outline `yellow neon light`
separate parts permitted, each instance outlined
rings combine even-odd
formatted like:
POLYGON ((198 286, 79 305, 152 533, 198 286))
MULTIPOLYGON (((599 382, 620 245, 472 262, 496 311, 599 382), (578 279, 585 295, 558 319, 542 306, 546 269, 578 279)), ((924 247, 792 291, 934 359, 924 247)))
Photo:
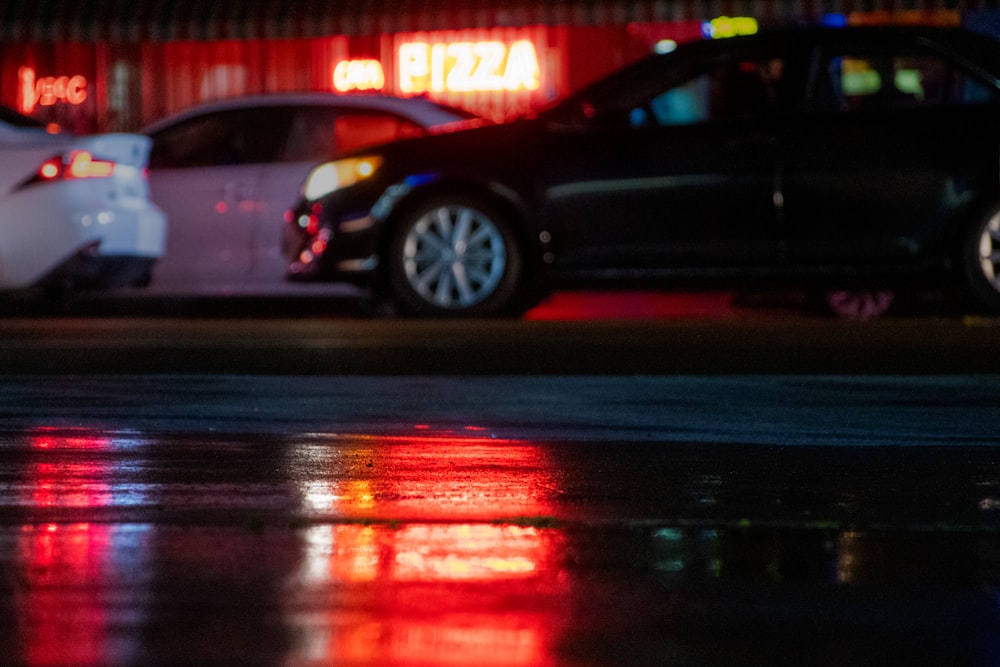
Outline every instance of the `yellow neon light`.
POLYGON ((528 40, 519 40, 509 44, 499 41, 467 41, 446 43, 407 42, 399 46, 398 55, 399 89, 406 94, 418 94, 428 92, 476 92, 537 90, 540 86, 541 73, 535 46, 528 40))
POLYGON ((758 32, 758 23, 756 19, 749 17, 736 17, 720 16, 709 21, 705 26, 704 32, 711 38, 724 38, 737 36, 754 34, 758 32))
POLYGON ((345 92, 353 90, 383 90, 385 82, 384 72, 381 63, 377 60, 367 59, 363 60, 344 60, 337 63, 333 70, 332 81, 334 89, 341 92, 345 92))

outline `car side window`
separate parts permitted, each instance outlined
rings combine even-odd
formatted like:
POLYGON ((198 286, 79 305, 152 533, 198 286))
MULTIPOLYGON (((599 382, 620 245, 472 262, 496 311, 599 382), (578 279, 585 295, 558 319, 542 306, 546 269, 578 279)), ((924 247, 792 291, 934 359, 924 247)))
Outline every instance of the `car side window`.
POLYGON ((423 129, 415 123, 390 114, 365 112, 346 113, 338 118, 336 126, 336 147, 338 151, 348 151, 356 149, 409 137, 417 136, 423 133, 423 129))
POLYGON ((424 132, 420 126, 408 120, 386 113, 314 107, 299 109, 290 124, 288 137, 280 160, 289 162, 326 160, 336 153, 352 150, 411 136, 416 136, 424 132))
POLYGON ((326 107, 303 107, 295 110, 289 122, 287 138, 280 156, 280 161, 287 162, 324 161, 335 152, 335 128, 337 120, 337 109, 326 107))
POLYGON ((212 114, 191 119, 165 129, 154 135, 149 164, 150 168, 176 168, 209 166, 216 163, 216 156, 222 155, 229 140, 227 135, 225 114, 212 114))
POLYGON ((775 112, 781 103, 785 70, 783 58, 766 58, 741 59, 717 63, 654 97, 648 102, 648 107, 633 110, 630 119, 631 125, 682 125, 762 115, 775 112))
POLYGON ((208 114, 190 119, 162 131, 153 136, 153 146, 150 157, 150 168, 182 168, 241 165, 268 162, 275 160, 275 146, 285 135, 286 120, 282 118, 281 109, 242 109, 208 114))
POLYGON ((828 55, 821 64, 816 80, 814 105, 817 110, 850 112, 915 107, 930 107, 997 100, 996 90, 936 53, 908 54, 867 53, 853 50, 828 55))

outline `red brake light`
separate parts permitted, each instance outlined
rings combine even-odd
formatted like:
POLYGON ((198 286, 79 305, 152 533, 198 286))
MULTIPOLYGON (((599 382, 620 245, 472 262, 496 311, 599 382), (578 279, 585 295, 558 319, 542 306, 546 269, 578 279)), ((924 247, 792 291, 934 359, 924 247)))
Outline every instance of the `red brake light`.
POLYGON ((60 175, 62 168, 62 159, 54 158, 43 163, 39 170, 39 176, 45 180, 50 180, 56 178, 60 175))

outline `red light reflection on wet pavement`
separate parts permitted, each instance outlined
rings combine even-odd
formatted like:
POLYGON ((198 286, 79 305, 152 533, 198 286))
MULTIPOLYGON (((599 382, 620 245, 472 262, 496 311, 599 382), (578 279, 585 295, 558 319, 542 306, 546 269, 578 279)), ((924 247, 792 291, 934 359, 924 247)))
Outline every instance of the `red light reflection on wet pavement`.
POLYGON ((358 436, 353 438, 350 453, 346 454, 327 437, 297 441, 291 463, 302 498, 302 511, 319 517, 360 518, 398 518, 438 521, 492 521, 511 518, 549 516, 555 481, 542 449, 531 443, 468 435, 469 428, 457 433, 436 434, 418 429, 414 436, 358 436), (338 472, 346 467, 359 473, 346 482, 338 472), (484 460, 491 464, 483 470, 484 460))
POLYGON ((295 574, 297 594, 289 596, 286 611, 290 623, 299 628, 312 657, 354 664, 544 665, 562 615, 558 600, 562 593, 555 556, 560 542, 551 532, 528 527, 469 524, 438 525, 413 524, 394 529, 371 526, 316 526, 305 531, 306 548, 303 561, 295 574))
MULTIPOLYGON (((252 663, 406 665, 550 665, 551 646, 561 618, 560 533, 530 522, 548 512, 546 465, 539 448, 523 443, 492 443, 458 435, 356 440, 347 447, 330 437, 308 436, 283 448, 282 478, 259 480, 260 489, 234 501, 239 513, 221 521, 217 506, 232 489, 225 461, 215 460, 214 482, 165 469, 153 450, 168 443, 43 430, 28 436, 21 450, 14 496, 2 500, 25 508, 26 518, 20 525, 0 525, 0 563, 15 582, 15 593, 2 608, 16 626, 0 633, 14 664, 45 665, 252 663), (204 522, 189 514, 181 524, 157 521, 157 515, 185 510, 176 504, 210 508, 215 513, 204 522), (495 461, 484 478, 475 469, 485 455, 495 461), (278 512, 285 520, 260 519, 256 512, 278 512), (128 522, 112 519, 117 512, 131 513, 128 522)), ((189 453, 200 464, 215 457, 192 446, 189 453)), ((256 466, 238 452, 232 452, 236 468, 256 466)))
POLYGON ((550 471, 539 447, 515 442, 495 442, 459 435, 434 436, 421 429, 415 438, 385 437, 357 440, 349 465, 371 473, 344 483, 322 473, 344 464, 343 452, 321 441, 296 446, 298 462, 312 472, 299 480, 303 514, 315 517, 409 517, 416 522, 396 526, 319 523, 303 530, 303 558, 293 577, 296 592, 287 597, 289 616, 305 637, 311 658, 351 664, 394 665, 545 665, 561 618, 560 535, 554 530, 501 522, 508 519, 543 517, 550 513, 550 471), (493 462, 486 476, 480 467, 484 459, 493 462))
MULTIPOLYGON (((115 629, 125 620, 119 613, 113 590, 123 587, 133 595, 143 587, 124 584, 132 578, 145 576, 143 564, 149 536, 148 526, 118 525, 101 522, 60 520, 44 523, 28 523, 11 527, 17 586, 14 601, 18 637, 27 665, 94 665, 115 662, 132 639, 118 634, 115 629)), ((15 486, 18 504, 40 508, 71 508, 82 511, 135 501, 133 488, 126 497, 116 496, 114 464, 92 458, 119 446, 131 444, 131 440, 113 441, 102 437, 51 435, 42 430, 28 437, 28 449, 41 454, 51 449, 71 453, 67 460, 60 456, 58 461, 34 459, 25 464, 22 478, 15 486)), ((4 538, 3 548, 9 548, 4 538)))
POLYGON ((592 291, 588 292, 556 292, 525 315, 526 320, 568 320, 658 318, 724 318, 736 316, 741 310, 733 304, 734 297, 731 292, 658 292, 626 291, 612 292, 592 291))
POLYGON ((473 425, 445 431, 417 425, 412 436, 379 437, 314 433, 286 436, 173 434, 166 435, 47 428, 0 435, 0 644, 4 664, 34 666, 172 665, 533 666, 704 664, 806 664, 820 654, 831 664, 857 664, 855 658, 888 655, 923 664, 994 664, 1000 655, 996 521, 986 500, 1000 496, 995 458, 989 448, 966 448, 946 462, 931 448, 851 448, 552 443, 494 439, 473 425), (929 531, 950 521, 962 529, 929 531))

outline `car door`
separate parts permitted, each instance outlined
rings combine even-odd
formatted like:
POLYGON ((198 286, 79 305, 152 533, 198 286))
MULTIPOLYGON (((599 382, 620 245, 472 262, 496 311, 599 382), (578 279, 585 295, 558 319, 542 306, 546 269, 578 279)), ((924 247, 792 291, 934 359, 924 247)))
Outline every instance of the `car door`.
POLYGON ((702 62, 678 64, 681 74, 653 72, 648 76, 665 78, 664 86, 652 86, 649 93, 628 101, 624 108, 618 100, 582 104, 584 115, 593 118, 579 127, 551 131, 549 152, 554 158, 544 186, 545 220, 551 227, 557 267, 569 270, 634 271, 641 275, 709 270, 728 272, 773 262, 777 255, 774 196, 776 136, 781 132, 788 86, 793 85, 784 46, 748 53, 716 53, 702 62))
POLYGON ((880 42, 831 43, 816 51, 812 103, 815 111, 790 128, 781 150, 781 162, 785 252, 788 264, 820 271, 893 267, 928 257, 929 248, 943 246, 946 221, 971 203, 970 193, 986 188, 995 189, 997 165, 996 107, 984 103, 997 92, 939 52, 917 44, 880 42))
POLYGON ((280 243, 284 212, 295 202, 301 187, 311 169, 319 163, 331 158, 334 154, 418 134, 423 130, 411 121, 380 110, 332 106, 306 106, 278 108, 275 122, 288 129, 285 139, 274 160, 263 167, 260 177, 254 215, 249 284, 262 287, 284 282, 288 262, 281 252, 280 243))
POLYGON ((150 185, 152 198, 168 215, 167 250, 155 269, 151 288, 156 291, 227 292, 237 290, 246 282, 252 266, 253 237, 262 165, 271 159, 274 144, 284 138, 285 128, 268 122, 266 109, 237 109, 199 116, 163 130, 152 137, 154 142, 150 162, 150 185))

